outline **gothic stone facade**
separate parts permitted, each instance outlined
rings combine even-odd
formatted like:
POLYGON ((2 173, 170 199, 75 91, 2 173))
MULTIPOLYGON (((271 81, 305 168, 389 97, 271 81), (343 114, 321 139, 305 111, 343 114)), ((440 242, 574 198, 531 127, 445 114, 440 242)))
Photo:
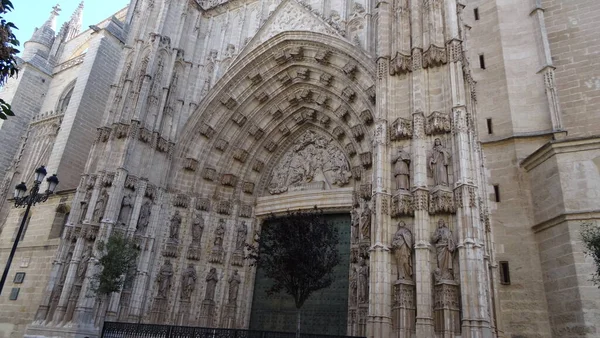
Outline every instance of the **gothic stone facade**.
POLYGON ((0 169, 3 173, 0 246, 0 262, 7 256, 21 213, 7 201, 11 188, 43 163, 61 178, 60 193, 35 208, 9 276, 8 288, 21 288, 17 301, 0 295, 0 337, 95 337, 102 320, 243 328, 249 325, 255 270, 241 259, 243 243, 252 241, 265 215, 317 205, 328 211, 353 215, 347 334, 384 337, 596 337, 600 326, 600 295, 589 279, 592 266, 581 250, 579 225, 598 219, 600 148, 600 46, 596 22, 600 12, 598 1, 525 0, 257 0, 133 0, 126 10, 80 34, 81 7, 56 35, 52 26, 56 11, 25 45, 20 76, 4 86, 2 96, 12 102, 19 116, 0 125, 0 169), (141 253, 130 283, 103 303, 90 296, 90 283, 100 253, 94 244, 115 232, 126 233, 140 243, 141 253), (26 272, 23 284, 12 283, 16 272, 26 272))

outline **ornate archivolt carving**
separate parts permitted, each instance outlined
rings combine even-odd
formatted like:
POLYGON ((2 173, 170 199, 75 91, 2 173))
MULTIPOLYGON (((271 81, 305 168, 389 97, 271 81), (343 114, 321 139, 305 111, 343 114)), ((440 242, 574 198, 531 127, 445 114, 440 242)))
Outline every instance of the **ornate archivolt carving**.
POLYGON ((241 217, 248 218, 252 217, 253 208, 252 205, 245 204, 241 204, 239 208, 239 216, 241 217))
POLYGON ((196 171, 198 166, 198 160, 191 158, 187 158, 183 160, 184 164, 183 166, 185 170, 196 171))
POLYGON ((215 168, 205 167, 202 172, 202 175, 203 179, 211 181, 213 181, 216 179, 217 175, 215 168))
POLYGON ((202 123, 199 130, 200 134, 204 136, 209 139, 213 137, 215 133, 215 130, 209 125, 205 123, 202 123))
POLYGON ((313 131, 307 131, 293 143, 289 150, 285 153, 273 170, 272 174, 268 187, 268 191, 272 194, 278 194, 286 192, 291 188, 301 187, 311 183, 322 182, 328 186, 343 186, 348 184, 351 176, 349 164, 344 154, 337 144, 331 138, 319 135, 313 131))

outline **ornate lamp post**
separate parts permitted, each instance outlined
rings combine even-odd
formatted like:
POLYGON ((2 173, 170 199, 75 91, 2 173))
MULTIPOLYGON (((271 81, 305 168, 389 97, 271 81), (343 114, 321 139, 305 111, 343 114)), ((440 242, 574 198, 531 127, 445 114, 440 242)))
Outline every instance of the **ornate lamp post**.
POLYGON ((15 207, 26 207, 26 209, 22 219, 8 259, 0 282, 0 294, 1 294, 8 275, 13 258, 19 241, 22 235, 29 213, 31 206, 41 202, 45 202, 49 196, 53 194, 55 189, 59 182, 56 173, 47 179, 48 185, 47 190, 43 193, 39 193, 40 184, 42 183, 47 173, 46 168, 42 166, 35 170, 34 185, 31 189, 29 195, 25 196, 27 188, 24 182, 22 182, 15 187, 14 198, 15 207))

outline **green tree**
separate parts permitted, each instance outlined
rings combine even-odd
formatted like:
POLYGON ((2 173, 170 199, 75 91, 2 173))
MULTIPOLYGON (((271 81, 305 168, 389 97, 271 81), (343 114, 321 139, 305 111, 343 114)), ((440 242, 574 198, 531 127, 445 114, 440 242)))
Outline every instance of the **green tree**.
POLYGON ((592 277, 593 282, 600 287, 600 227, 595 224, 591 223, 583 223, 581 226, 581 235, 585 249, 585 253, 591 257, 592 257, 595 266, 595 270, 592 277))
POLYGON ((296 336, 300 338, 301 308, 312 293, 318 290, 329 287, 334 280, 333 269, 341 262, 337 246, 339 242, 339 235, 337 229, 323 216, 323 212, 315 207, 313 211, 288 211, 285 215, 278 217, 271 215, 264 223, 255 243, 247 246, 248 252, 247 258, 251 260, 251 265, 257 265, 265 271, 265 275, 273 281, 272 286, 267 290, 267 294, 271 295, 282 291, 294 298, 297 314, 297 325, 296 336))
MULTIPOLYGON (((1 0, 0 5, 0 86, 3 86, 10 77, 15 77, 18 73, 16 55, 20 52, 15 48, 19 46, 19 42, 13 32, 17 27, 11 22, 4 19, 4 15, 14 9, 13 5, 10 0, 1 0)), ((8 116, 14 116, 14 114, 9 103, 0 98, 0 119, 6 120, 8 116)))

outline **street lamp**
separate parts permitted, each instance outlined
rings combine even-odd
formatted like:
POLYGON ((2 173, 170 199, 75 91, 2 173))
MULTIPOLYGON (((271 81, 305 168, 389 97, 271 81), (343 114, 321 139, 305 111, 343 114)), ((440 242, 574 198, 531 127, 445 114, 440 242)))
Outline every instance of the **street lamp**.
POLYGON ((56 173, 47 179, 48 185, 47 190, 43 193, 39 193, 40 184, 42 183, 47 173, 46 168, 42 166, 35 170, 34 185, 28 196, 24 195, 27 193, 27 186, 23 181, 15 187, 14 196, 14 203, 15 207, 26 207, 26 209, 22 219, 8 259, 0 282, 0 295, 1 295, 19 241, 22 235, 29 213, 31 207, 37 203, 45 202, 54 191, 59 182, 56 173))

